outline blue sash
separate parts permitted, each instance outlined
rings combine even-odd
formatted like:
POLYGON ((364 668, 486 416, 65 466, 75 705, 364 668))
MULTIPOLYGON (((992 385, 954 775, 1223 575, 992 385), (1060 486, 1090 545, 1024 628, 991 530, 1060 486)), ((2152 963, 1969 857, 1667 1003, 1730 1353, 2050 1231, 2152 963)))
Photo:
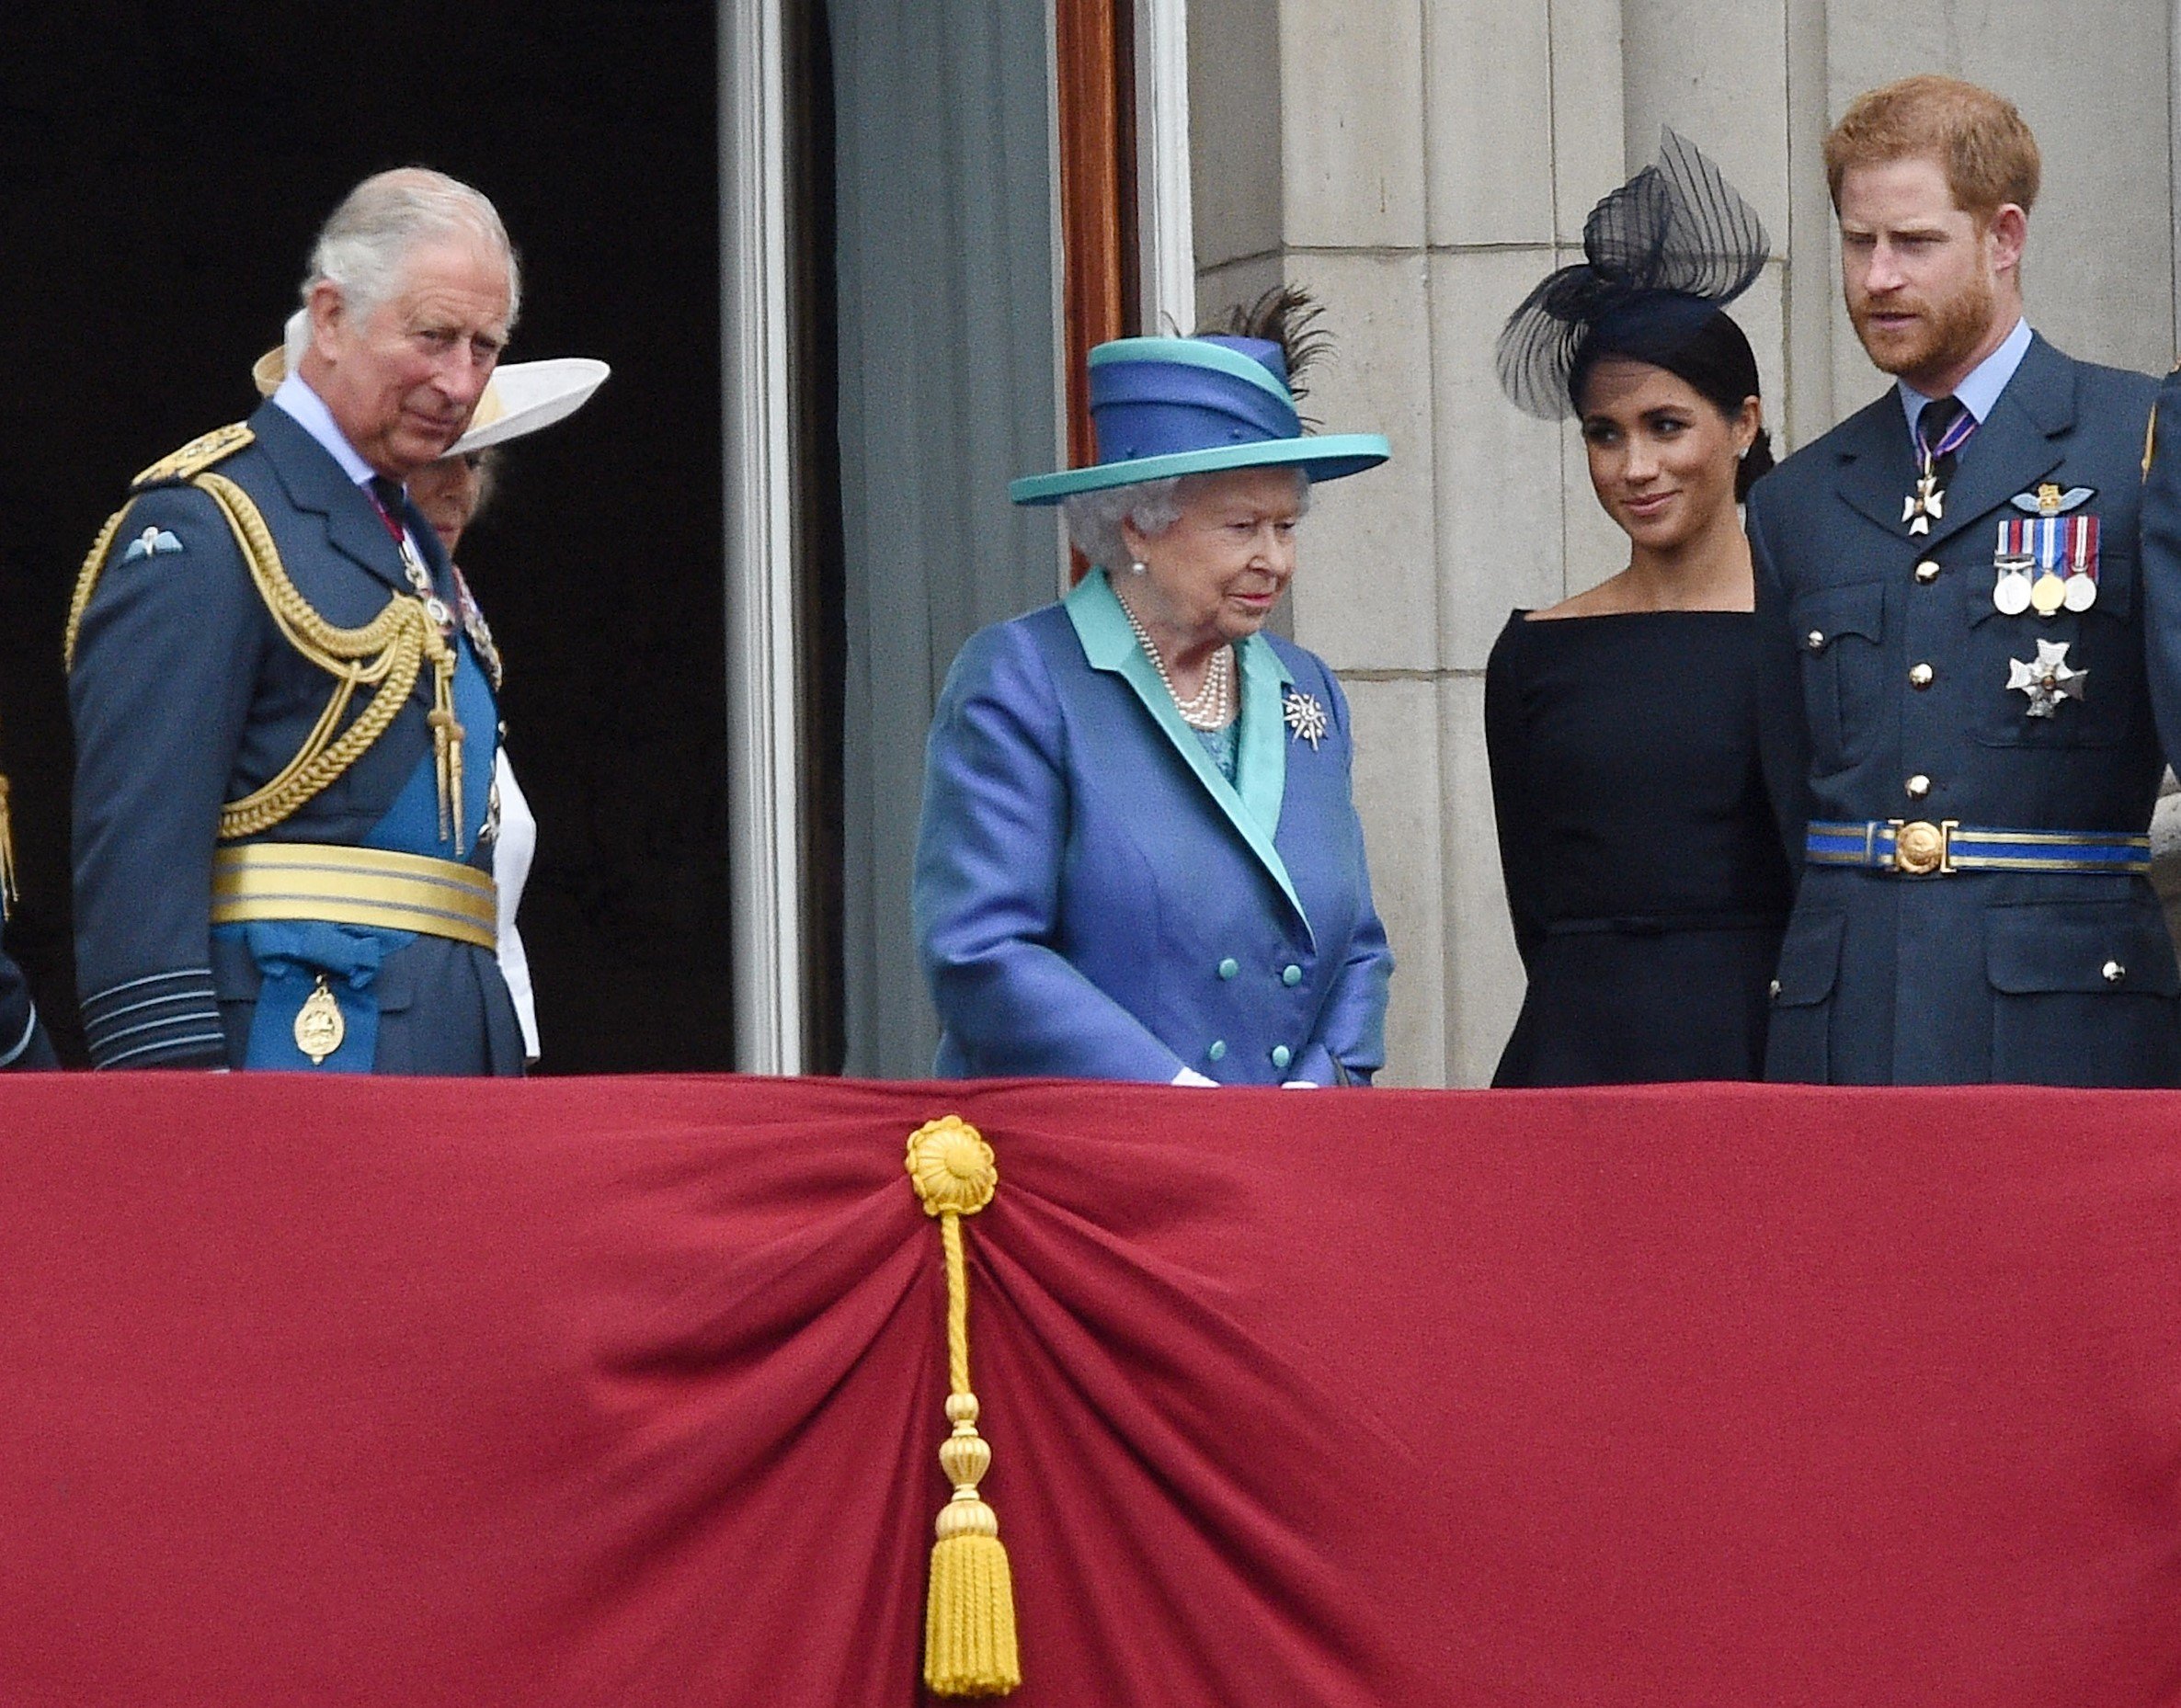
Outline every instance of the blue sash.
MULTIPOLYGON (((214 934, 242 937, 262 977, 243 1066, 249 1069, 363 1073, 373 1071, 379 1017, 376 981, 383 962, 413 939, 415 933, 303 920, 219 926, 214 934), (340 1011, 346 1030, 340 1047, 314 1065, 294 1042, 294 1020, 322 975, 340 1011)), ((465 636, 457 638, 458 661, 453 688, 455 715, 464 730, 462 815, 467 848, 481 854, 478 834, 486 819, 497 741, 497 709, 491 687, 465 636)), ((428 752, 382 819, 360 840, 363 847, 440 859, 449 857, 451 846, 440 839, 437 770, 434 756, 428 752)))

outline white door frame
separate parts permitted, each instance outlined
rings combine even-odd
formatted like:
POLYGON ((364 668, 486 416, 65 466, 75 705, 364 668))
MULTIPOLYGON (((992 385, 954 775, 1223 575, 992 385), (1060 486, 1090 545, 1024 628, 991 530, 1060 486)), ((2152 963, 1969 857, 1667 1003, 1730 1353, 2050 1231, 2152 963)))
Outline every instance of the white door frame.
POLYGON ((789 357, 786 101, 782 0, 718 0, 722 353, 730 917, 729 962, 736 1067, 748 1073, 793 1074, 803 1071, 802 850, 799 820, 792 376, 789 357))
MULTIPOLYGON (((797 678, 794 396, 790 358, 787 94, 782 0, 718 0, 722 353, 730 914, 729 959, 736 1067, 748 1073, 793 1074, 803 1072, 805 935, 799 771, 801 701, 797 678)), ((1135 0, 1145 325, 1157 330, 1194 325, 1194 278, 1188 150, 1186 0, 1135 0)))
POLYGON ((1190 333, 1196 325, 1194 260, 1189 127, 1187 0, 1135 0, 1136 126, 1140 168, 1138 183, 1139 271, 1142 292, 1142 325, 1147 334, 1190 333))

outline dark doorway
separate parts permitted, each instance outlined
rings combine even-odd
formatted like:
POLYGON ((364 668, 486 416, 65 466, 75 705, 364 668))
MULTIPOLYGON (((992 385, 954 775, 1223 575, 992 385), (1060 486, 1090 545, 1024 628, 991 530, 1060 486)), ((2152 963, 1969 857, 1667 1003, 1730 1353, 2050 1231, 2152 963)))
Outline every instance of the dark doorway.
POLYGON ((581 415, 509 448, 502 490, 462 553, 508 663, 508 747, 542 826, 521 922, 537 983, 546 1071, 722 1068, 731 1065, 725 817, 726 779, 719 400, 717 75, 714 0, 491 0, 182 7, 94 3, 0 10, 0 766, 12 777, 23 899, 7 932, 66 1048, 75 1042, 67 894, 69 748, 59 641, 81 554, 137 468, 256 404, 247 370, 291 310, 314 227, 353 181, 388 165, 428 163, 476 184, 495 199, 526 262, 526 298, 513 358, 590 354, 611 361, 614 376, 581 415))

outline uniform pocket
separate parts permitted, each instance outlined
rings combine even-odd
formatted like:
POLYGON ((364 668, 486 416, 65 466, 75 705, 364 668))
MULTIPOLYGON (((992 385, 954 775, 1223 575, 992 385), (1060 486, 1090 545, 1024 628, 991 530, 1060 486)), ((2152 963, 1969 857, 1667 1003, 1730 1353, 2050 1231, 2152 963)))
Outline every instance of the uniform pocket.
POLYGON ((1844 915, 1799 912, 1792 917, 1783 939, 1776 977, 1773 982, 1765 1058, 1768 1080, 1821 1084, 1830 1081, 1830 1025, 1845 926, 1844 915))
POLYGON ((1875 582, 1810 590, 1793 600, 1789 609, 1789 626, 1802 650, 1802 675, 1813 769, 1820 774, 1841 770, 1856 760, 1875 734, 1880 704, 1885 594, 1884 585, 1875 582))
POLYGON ((1971 732, 1981 746, 2007 748, 2090 748, 2113 746, 2127 741, 2142 713, 2142 641, 2130 621, 2135 571, 2126 553, 2104 554, 2096 602, 2084 613, 2063 610, 2048 619, 2027 613, 2007 617, 1993 606, 1993 574, 1988 570, 1963 576, 1962 592, 1970 635, 1955 670, 1963 679, 1971 732), (2023 669, 2041 666, 2056 648, 2066 671, 2075 674, 2075 692, 2056 700, 2048 716, 2031 716, 2032 696, 2010 685, 2023 669))
POLYGON ((2086 1086, 2139 1086, 2174 1084, 2181 1073, 2181 974, 2163 917, 2154 904, 2118 901, 2000 906, 1986 912, 1986 959, 1993 1002, 1993 1080, 2004 1082, 2086 1086))

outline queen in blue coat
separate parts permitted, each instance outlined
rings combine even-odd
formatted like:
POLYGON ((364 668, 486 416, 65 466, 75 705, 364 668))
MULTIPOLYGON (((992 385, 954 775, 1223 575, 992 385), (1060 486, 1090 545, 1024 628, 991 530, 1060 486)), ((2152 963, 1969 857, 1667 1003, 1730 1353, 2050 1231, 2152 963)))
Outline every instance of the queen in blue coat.
POLYGON ((1349 712, 1333 674, 1314 654, 1261 632, 1296 570, 1296 534, 1314 484, 1376 466, 1389 452, 1378 435, 1304 436, 1289 383, 1288 334, 1304 319, 1299 293, 1278 292, 1236 321, 1234 335, 1116 340, 1090 353, 1090 400, 1101 457, 1095 465, 1013 483, 1015 503, 1066 503, 1070 536, 1093 567, 1067 599, 973 635, 951 667, 931 729, 913 900, 918 947, 944 1030, 935 1068, 942 1076, 1063 1076, 1182 1084, 1365 1085, 1380 1064, 1391 956, 1371 898, 1364 839, 1352 797, 1349 712))

